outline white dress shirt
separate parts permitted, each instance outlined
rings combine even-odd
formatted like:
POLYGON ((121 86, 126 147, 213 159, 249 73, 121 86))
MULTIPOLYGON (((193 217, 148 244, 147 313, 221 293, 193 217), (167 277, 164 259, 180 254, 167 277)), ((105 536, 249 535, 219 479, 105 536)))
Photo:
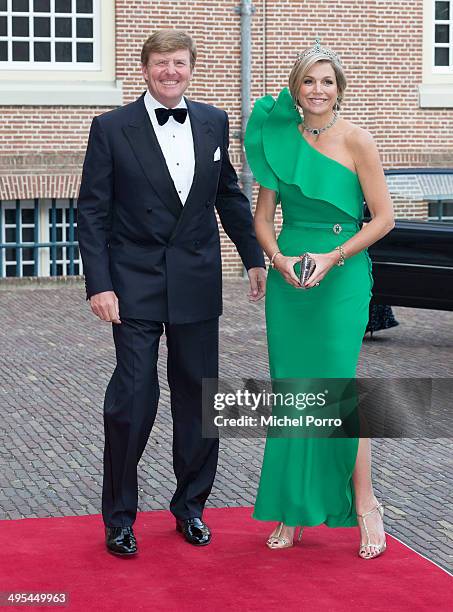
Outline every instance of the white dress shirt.
MULTIPOLYGON (((158 123, 154 109, 165 107, 153 97, 148 90, 145 94, 144 99, 145 106, 163 154, 170 174, 182 203, 184 206, 193 181, 195 166, 195 161, 193 139, 189 113, 183 125, 176 121, 173 116, 170 116, 167 122, 162 126, 158 123)), ((180 102, 175 108, 188 108, 183 97, 180 102)))

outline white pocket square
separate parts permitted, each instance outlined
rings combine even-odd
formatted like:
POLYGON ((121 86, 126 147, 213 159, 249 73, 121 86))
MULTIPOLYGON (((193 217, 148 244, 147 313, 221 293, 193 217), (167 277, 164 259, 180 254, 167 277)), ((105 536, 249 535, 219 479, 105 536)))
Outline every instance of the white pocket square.
POLYGON ((220 151, 220 147, 217 147, 217 148, 214 153, 214 157, 213 160, 214 162, 219 161, 221 156, 220 151))

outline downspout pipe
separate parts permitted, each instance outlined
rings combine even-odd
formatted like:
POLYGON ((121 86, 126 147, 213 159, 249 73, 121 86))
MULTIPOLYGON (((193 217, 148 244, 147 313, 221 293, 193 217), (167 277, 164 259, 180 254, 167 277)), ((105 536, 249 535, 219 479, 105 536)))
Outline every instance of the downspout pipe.
MULTIPOLYGON (((252 16, 255 10, 252 4, 251 0, 241 0, 241 3, 237 10, 240 14, 241 20, 241 144, 242 166, 240 175, 240 179, 243 191, 252 206, 253 192, 253 177, 245 155, 244 146, 244 140, 245 132, 251 109, 251 74, 252 40, 251 32, 252 24, 252 16)), ((244 276, 247 276, 245 269, 244 276)))

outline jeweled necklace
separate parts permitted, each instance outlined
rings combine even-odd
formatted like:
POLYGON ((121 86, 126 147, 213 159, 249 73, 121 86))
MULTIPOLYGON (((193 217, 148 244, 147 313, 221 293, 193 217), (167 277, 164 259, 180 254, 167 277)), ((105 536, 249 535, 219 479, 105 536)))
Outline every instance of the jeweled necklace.
POLYGON ((302 124, 303 129, 316 136, 318 136, 330 128, 334 125, 338 118, 338 112, 334 111, 333 112, 333 117, 329 123, 325 126, 321 128, 311 128, 307 126, 306 126, 304 122, 302 124))

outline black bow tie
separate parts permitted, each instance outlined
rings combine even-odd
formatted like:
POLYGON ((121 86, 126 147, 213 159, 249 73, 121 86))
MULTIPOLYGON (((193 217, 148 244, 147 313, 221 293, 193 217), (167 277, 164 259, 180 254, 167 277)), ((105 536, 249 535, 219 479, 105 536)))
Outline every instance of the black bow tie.
POLYGON ((185 122, 187 115, 187 108, 176 108, 172 109, 164 108, 156 108, 155 111, 156 117, 158 122, 161 126, 168 122, 169 116, 173 116, 176 121, 182 124, 185 122))

